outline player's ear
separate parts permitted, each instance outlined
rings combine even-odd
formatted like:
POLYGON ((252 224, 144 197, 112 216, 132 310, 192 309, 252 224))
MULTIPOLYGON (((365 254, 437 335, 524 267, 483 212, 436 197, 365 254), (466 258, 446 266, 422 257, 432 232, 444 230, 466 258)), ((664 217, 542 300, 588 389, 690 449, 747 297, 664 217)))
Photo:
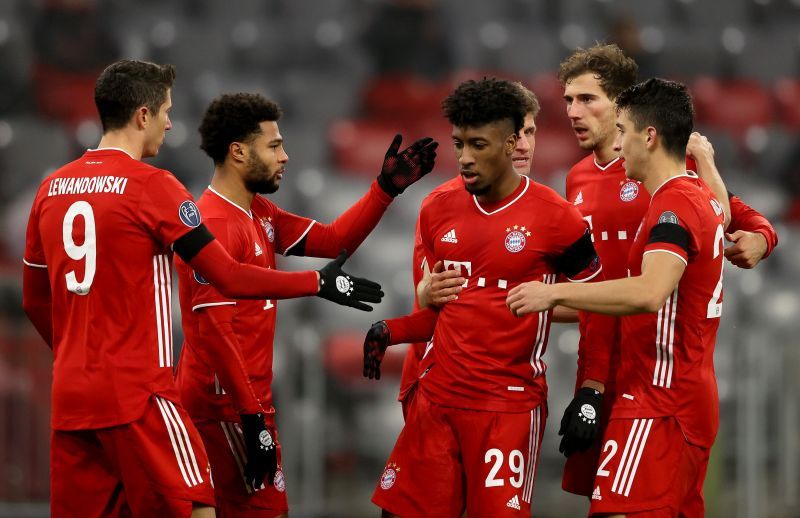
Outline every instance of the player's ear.
POLYGON ((518 135, 512 133, 506 141, 505 146, 505 154, 509 156, 513 154, 515 148, 517 143, 518 135))
POLYGON ((658 132, 656 128, 652 126, 648 126, 646 129, 646 137, 645 144, 648 149, 652 149, 656 142, 656 138, 658 137, 658 132))
POLYGON ((234 141, 229 144, 229 148, 228 153, 235 162, 242 162, 246 161, 247 157, 247 151, 246 147, 243 143, 234 141))
POLYGON ((138 129, 144 129, 146 126, 152 114, 149 109, 145 106, 140 106, 134 111, 133 119, 138 129))

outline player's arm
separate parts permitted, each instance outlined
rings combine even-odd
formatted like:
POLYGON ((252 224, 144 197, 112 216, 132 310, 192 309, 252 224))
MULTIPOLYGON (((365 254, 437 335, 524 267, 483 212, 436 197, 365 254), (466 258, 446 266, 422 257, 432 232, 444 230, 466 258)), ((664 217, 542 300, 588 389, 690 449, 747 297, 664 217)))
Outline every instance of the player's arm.
POLYGON ((727 189, 715 164, 713 147, 707 138, 698 132, 693 132, 690 136, 686 150, 687 156, 695 161, 697 168, 697 174, 709 187, 722 206, 724 214, 724 219, 723 228, 727 228, 731 221, 731 209, 727 189))
POLYGON ((227 298, 248 298, 283 299, 314 295, 344 305, 367 311, 373 310, 365 302, 379 303, 383 295, 379 284, 347 274, 341 268, 346 259, 344 251, 335 259, 318 271, 287 272, 264 268, 239 262, 233 259, 226 250, 202 224, 201 224, 173 242, 173 249, 180 257, 227 298))
POLYGON ((553 308, 552 322, 557 323, 579 323, 579 311, 563 306, 557 306, 553 308))
POLYGON ((394 198, 431 171, 435 162, 437 142, 430 138, 425 138, 418 140, 403 151, 398 151, 402 139, 401 135, 397 135, 386 153, 380 174, 362 198, 328 225, 314 223, 303 237, 285 251, 284 255, 302 255, 318 257, 334 257, 341 248, 353 253, 375 227, 394 198))
POLYGON ((380 379, 380 366, 386 350, 390 346, 405 343, 428 342, 433 336, 439 313, 430 308, 426 308, 414 312, 409 315, 377 322, 371 326, 365 338, 364 349, 363 376, 370 378, 380 379))
POLYGON ((733 264, 741 268, 749 269, 754 267, 763 259, 769 256, 777 245, 778 237, 774 228, 763 215, 743 202, 739 197, 729 193, 732 219, 726 238, 734 243, 724 250, 725 257, 733 264))
POLYGON ((52 349, 53 345, 52 308, 51 288, 47 269, 42 265, 33 265, 29 263, 24 266, 23 273, 23 309, 37 331, 42 337, 48 346, 52 349))

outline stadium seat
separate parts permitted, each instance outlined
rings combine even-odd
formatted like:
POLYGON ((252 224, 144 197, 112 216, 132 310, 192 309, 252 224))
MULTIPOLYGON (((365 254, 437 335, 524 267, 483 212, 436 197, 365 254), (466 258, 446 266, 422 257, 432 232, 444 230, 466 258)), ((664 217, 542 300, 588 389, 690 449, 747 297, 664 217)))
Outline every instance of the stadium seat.
POLYGON ((577 143, 575 136, 569 130, 559 129, 554 129, 542 125, 537 129, 536 138, 536 145, 533 158, 532 179, 542 182, 547 183, 550 177, 556 174, 561 174, 567 171, 588 153, 581 150, 577 143))
POLYGON ((772 92, 777 103, 780 122, 788 128, 794 130, 800 129, 800 80, 793 78, 781 78, 774 84, 772 92))
MULTIPOLYGON (((348 330, 335 333, 328 336, 323 345, 323 361, 326 372, 341 385, 354 388, 360 386, 368 387, 369 380, 363 377, 363 344, 367 329, 362 330, 348 330)), ((392 347, 387 350, 386 355, 381 365, 381 379, 399 377, 405 356, 406 347, 392 347)))
POLYGON ((708 77, 701 77, 692 83, 691 90, 694 100, 697 121, 715 128, 727 130, 737 139, 741 139, 752 126, 765 127, 770 125, 773 121, 774 110, 770 94, 759 82, 749 79, 738 79, 724 80, 708 77))

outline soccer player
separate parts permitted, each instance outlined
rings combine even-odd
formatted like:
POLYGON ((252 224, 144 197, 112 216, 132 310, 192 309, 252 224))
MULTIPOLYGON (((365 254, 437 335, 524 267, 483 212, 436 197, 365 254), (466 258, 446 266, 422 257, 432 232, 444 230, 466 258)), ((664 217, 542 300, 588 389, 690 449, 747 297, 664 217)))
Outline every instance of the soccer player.
MULTIPOLYGON (((636 82, 638 66, 615 45, 598 44, 587 49, 578 49, 562 62, 558 76, 563 85, 567 111, 580 146, 591 153, 569 170, 566 181, 566 195, 589 223, 595 247, 603 263, 605 279, 627 278, 627 261, 633 238, 650 201, 650 196, 638 181, 626 177, 623 160, 614 148, 615 128, 615 100, 619 93, 636 82)), ((752 267, 769 254, 777 243, 777 235, 767 220, 735 196, 730 196, 732 220, 728 238, 736 242, 725 250, 726 257, 739 267, 752 267)), ((590 497, 594 488, 593 484, 600 457, 600 444, 596 442, 586 451, 581 451, 586 445, 561 444, 568 455, 562 483, 565 490, 590 497)), ((713 149, 706 138, 693 132, 687 147, 687 168, 698 172, 705 179, 718 182, 714 164, 713 149)), ((616 337, 603 398, 610 405, 617 397, 614 381, 618 360, 619 324, 611 330, 616 337)), ((585 382, 590 366, 582 343, 587 337, 585 318, 581 316, 579 354, 576 390, 585 382)), ((560 307, 555 309, 561 321, 577 321, 577 314, 570 315, 560 307)), ((609 412, 604 412, 598 425, 603 428, 609 412)))
POLYGON ((535 470, 546 414, 545 352, 551 311, 516 319, 505 307, 506 293, 517 284, 535 279, 554 282, 559 273, 579 282, 599 276, 601 268, 580 213, 552 190, 515 172, 512 159, 527 107, 520 89, 507 81, 488 79, 461 83, 442 105, 453 128, 452 136, 464 189, 445 190, 429 198, 420 211, 419 224, 425 262, 434 265, 441 261, 448 268, 460 267, 466 283, 456 299, 445 304, 437 314, 429 308, 404 318, 373 324, 365 341, 365 376, 377 376, 381 358, 388 344, 433 339, 431 361, 422 374, 403 429, 372 498, 388 514, 403 516, 460 516, 465 509, 470 516, 511 515, 530 512, 535 470), (419 316, 426 322, 417 326, 419 316))
MULTIPOLYGON (((430 266, 425 263, 418 222, 415 231, 415 243, 412 264, 413 283, 418 296, 414 301, 414 310, 419 309, 421 300, 423 308, 429 305, 439 306, 455 298, 461 290, 461 286, 466 279, 462 277, 460 270, 452 269, 445 270, 442 263, 436 263, 430 273, 430 266)), ((525 102, 526 115, 512 157, 514 169, 520 175, 528 176, 531 170, 535 146, 536 118, 541 108, 535 94, 520 83, 514 83, 523 95, 525 102)), ((403 414, 406 417, 418 378, 424 367, 420 368, 420 363, 424 356, 427 348, 427 342, 412 343, 407 351, 401 374, 399 400, 402 404, 403 414)), ((434 196, 440 191, 463 188, 463 182, 460 175, 445 182, 433 190, 428 197, 434 196)))
POLYGON ((507 302, 512 312, 520 316, 545 311, 559 304, 576 309, 623 316, 617 387, 620 397, 615 401, 603 439, 603 449, 592 492, 591 514, 703 517, 702 488, 709 456, 718 427, 718 397, 713 365, 713 351, 721 313, 724 234, 724 214, 722 205, 698 177, 686 173, 686 148, 692 129, 694 111, 685 85, 659 79, 651 79, 622 91, 616 98, 618 134, 613 147, 625 161, 626 177, 641 183, 652 197, 633 242, 628 263, 629 277, 585 286, 531 282, 515 287, 509 293, 507 302))
MULTIPOLYGON (((104 516, 130 513, 136 516, 212 516, 214 503, 208 461, 199 435, 180 404, 172 376, 171 261, 173 250, 228 297, 269 298, 315 295, 343 304, 369 310, 365 302, 380 302, 380 285, 348 275, 340 269, 343 258, 316 272, 281 272, 234 261, 203 225, 201 216, 189 192, 168 172, 145 164, 140 159, 155 156, 170 126, 171 88, 175 78, 175 67, 125 59, 107 67, 96 81, 95 100, 104 132, 98 147, 44 179, 33 202, 27 229, 23 279, 23 308, 53 353, 51 464, 51 511, 53 516, 104 516)), ((246 430, 247 443, 258 445, 263 422, 246 430)))
MULTIPOLYGON (((182 402, 198 429, 206 447, 214 475, 217 516, 273 516, 286 514, 288 507, 271 391, 273 347, 277 306, 276 300, 237 300, 223 296, 181 259, 177 259, 185 340, 178 366, 177 380, 182 402), (265 422, 270 446, 267 451, 248 449, 243 434, 250 421, 265 422)), ((214 173, 209 187, 197 201, 208 227, 236 260, 275 269, 275 254, 333 257, 342 249, 353 253, 378 222, 393 199, 407 187, 432 170, 437 144, 428 137, 399 152, 401 137, 397 136, 386 154, 381 173, 364 196, 328 226, 283 210, 259 194, 271 194, 278 190, 288 159, 278 125, 281 111, 277 105, 258 94, 224 94, 211 102, 200 125, 201 147, 214 162, 214 173)))

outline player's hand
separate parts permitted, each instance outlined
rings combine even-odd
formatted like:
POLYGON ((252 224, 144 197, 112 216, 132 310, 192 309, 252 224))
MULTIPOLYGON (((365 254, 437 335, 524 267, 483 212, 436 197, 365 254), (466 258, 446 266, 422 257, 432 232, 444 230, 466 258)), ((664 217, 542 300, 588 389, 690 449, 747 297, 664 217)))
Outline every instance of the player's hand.
POLYGON ((522 316, 526 314, 546 311, 554 307, 555 303, 552 296, 552 286, 536 281, 523 283, 515 287, 509 292, 506 302, 507 306, 515 316, 522 316))
POLYGON ((365 311, 372 311, 373 307, 364 302, 379 303, 384 295, 380 285, 367 279, 356 277, 346 273, 341 269, 347 257, 346 251, 342 250, 336 258, 330 262, 319 271, 319 280, 320 288, 317 296, 331 301, 341 305, 353 307, 365 311))
POLYGON ((759 263, 766 253, 767 249, 767 241, 763 234, 756 232, 751 232, 738 230, 731 234, 726 234, 726 238, 734 244, 724 249, 724 254, 726 259, 736 266, 745 269, 752 269, 759 263))
POLYGON ((686 155, 690 158, 696 161, 700 160, 704 158, 713 160, 715 152, 713 146, 710 142, 707 137, 697 132, 692 132, 689 138, 686 149, 686 155))
POLYGON ((377 179, 380 186, 386 193, 393 197, 403 192, 406 188, 420 179, 431 171, 434 166, 438 143, 429 137, 419 139, 410 146, 402 151, 398 152, 402 139, 401 135, 397 134, 386 153, 382 167, 377 179))
POLYGON ((380 366, 390 341, 390 331, 385 321, 380 321, 373 324, 367 333, 364 343, 363 372, 364 377, 379 380, 381 375, 380 372, 380 366))
POLYGON ((439 307, 458 298, 458 294, 462 291, 466 279, 462 277, 460 267, 458 270, 454 269, 445 270, 442 261, 437 261, 430 275, 429 281, 425 287, 425 292, 424 296, 430 305, 439 307))
POLYGON ((563 436, 559 446, 559 451, 567 457, 578 451, 584 451, 588 449, 597 437, 602 410, 603 394, 592 388, 584 387, 579 389, 571 403, 567 407, 563 416, 558 434, 563 436))
POLYGON ((247 463, 244 470, 245 481, 253 489, 261 488, 265 479, 271 486, 278 468, 277 459, 277 443, 274 436, 267 427, 262 413, 255 414, 240 414, 245 445, 247 453, 247 463))

